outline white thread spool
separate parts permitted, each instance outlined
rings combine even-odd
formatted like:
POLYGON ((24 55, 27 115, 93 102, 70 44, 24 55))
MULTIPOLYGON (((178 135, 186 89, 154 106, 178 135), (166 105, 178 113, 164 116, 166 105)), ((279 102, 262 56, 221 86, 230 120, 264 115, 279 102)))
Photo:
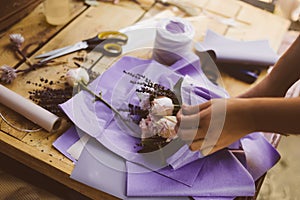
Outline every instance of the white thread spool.
POLYGON ((187 21, 181 18, 172 18, 168 19, 164 19, 159 22, 157 27, 153 53, 153 58, 160 63, 169 66, 191 53, 193 39, 195 32, 191 24, 187 21))

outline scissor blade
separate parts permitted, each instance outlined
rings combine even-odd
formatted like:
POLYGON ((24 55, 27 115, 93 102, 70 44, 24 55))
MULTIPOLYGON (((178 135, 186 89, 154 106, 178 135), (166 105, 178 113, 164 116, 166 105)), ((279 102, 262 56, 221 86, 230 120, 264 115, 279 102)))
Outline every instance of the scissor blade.
POLYGON ((59 53, 60 52, 66 51, 67 50, 74 46, 75 45, 71 45, 69 46, 68 46, 61 48, 50 51, 43 54, 42 54, 35 56, 36 59, 48 57, 59 53))
MULTIPOLYGON (((54 54, 50 52, 46 53, 47 55, 48 53, 48 57, 39 61, 39 62, 43 62, 48 61, 55 58, 71 53, 82 49, 86 49, 88 46, 89 45, 85 42, 79 42, 75 44, 70 46, 65 47, 60 49, 54 50, 52 50, 57 52, 55 53, 54 51, 54 54)), ((39 55, 38 57, 40 58, 45 57, 45 55, 43 56, 39 55)))

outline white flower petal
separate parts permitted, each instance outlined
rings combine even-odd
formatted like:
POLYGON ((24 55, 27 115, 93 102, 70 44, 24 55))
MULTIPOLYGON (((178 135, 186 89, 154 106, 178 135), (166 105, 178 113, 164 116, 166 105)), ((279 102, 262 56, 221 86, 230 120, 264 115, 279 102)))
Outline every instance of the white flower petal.
POLYGON ((168 115, 172 115, 173 109, 174 111, 174 106, 172 100, 170 98, 166 97, 161 97, 163 98, 158 98, 153 100, 153 105, 150 112, 155 115, 165 116, 168 115))
POLYGON ((89 81, 89 76, 86 70, 82 68, 78 68, 76 69, 70 69, 66 74, 66 79, 69 85, 73 86, 79 84, 77 83, 81 82, 85 84, 87 84, 89 81))
POLYGON ((20 34, 10 34, 9 37, 10 37, 10 41, 14 43, 15 45, 20 46, 22 45, 25 40, 23 36, 20 34))

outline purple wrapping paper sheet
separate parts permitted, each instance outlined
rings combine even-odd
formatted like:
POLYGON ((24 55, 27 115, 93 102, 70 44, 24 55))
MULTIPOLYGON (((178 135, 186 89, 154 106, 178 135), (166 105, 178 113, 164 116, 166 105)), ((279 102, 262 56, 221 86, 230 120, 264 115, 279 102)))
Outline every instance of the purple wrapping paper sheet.
MULTIPOLYGON (((153 197, 126 197, 126 177, 125 160, 107 149, 100 143, 94 139, 90 139, 90 140, 85 147, 72 173, 71 178, 108 193, 118 197, 122 199, 131 199, 148 200, 157 199, 175 199, 173 200, 190 199, 183 197, 159 197, 161 196, 153 197)), ((66 146, 64 144, 71 140, 78 138, 78 134, 76 129, 72 127, 64 134, 69 136, 67 137, 63 137, 59 140, 61 141, 58 145, 66 146)), ((184 167, 179 170, 187 170, 184 174, 177 173, 177 170, 168 170, 167 167, 160 170, 158 174, 164 171, 167 173, 174 173, 178 175, 181 179, 188 178, 188 173, 195 173, 190 171, 184 167)), ((201 196, 203 197, 193 197, 194 199, 205 200, 207 199, 212 200, 216 199, 221 200, 228 200, 234 198, 224 196, 218 197, 209 196, 209 197, 201 196)), ((192 163, 194 168, 197 166, 202 169, 203 165, 207 163, 205 159, 198 160, 192 163)), ((180 182, 176 181, 171 181, 171 183, 176 185, 180 182)), ((201 174, 206 172, 200 171, 201 174)), ((147 169, 146 172, 150 172, 147 169)), ((209 165, 207 168, 210 169, 209 165)), ((235 193, 233 191, 233 196, 235 193)))
POLYGON ((143 167, 127 161, 127 169, 128 173, 127 180, 127 195, 130 196, 202 196, 207 197, 212 196, 216 197, 217 196, 229 197, 236 196, 253 196, 255 191, 255 187, 253 179, 246 169, 241 165, 231 153, 226 150, 223 150, 208 157, 204 158, 205 162, 197 178, 192 187, 177 183, 166 177, 164 177, 152 171, 145 172, 143 167))
MULTIPOLYGON (((131 136, 118 120, 114 119, 111 111, 100 102, 93 102, 93 98, 85 92, 81 92, 65 103, 61 105, 62 108, 72 121, 82 130, 98 140, 103 146, 125 159, 143 165, 144 172, 155 170, 155 177, 163 177, 165 180, 172 181, 180 186, 175 187, 186 187, 193 186, 199 184, 198 178, 212 179, 217 181, 216 174, 205 172, 210 170, 207 165, 202 163, 202 167, 197 167, 193 166, 194 158, 188 161, 180 156, 173 158, 177 163, 177 168, 186 169, 181 171, 177 169, 176 173, 172 173, 172 169, 167 167, 166 159, 176 152, 181 147, 185 145, 180 144, 168 145, 164 153, 168 157, 162 157, 161 152, 155 152, 148 155, 136 153, 137 149, 136 145, 139 139, 131 136), (90 112, 95 112, 89 116, 90 112)), ((135 72, 144 72, 151 75, 151 79, 172 87, 181 76, 170 69, 184 72, 184 75, 195 77, 194 72, 200 73, 197 81, 195 81, 197 87, 191 87, 184 91, 191 91, 190 95, 184 96, 184 101, 189 102, 202 92, 203 95, 207 101, 205 88, 210 91, 219 96, 228 97, 227 93, 222 89, 209 82, 199 69, 199 67, 180 61, 168 68, 153 61, 136 59, 131 57, 123 57, 107 71, 93 82, 89 87, 97 93, 101 90, 103 98, 107 100, 111 105, 122 106, 119 101, 124 99, 123 95, 127 95, 124 97, 134 99, 133 94, 129 89, 134 86, 125 84, 123 70, 135 72), (121 77, 119 82, 112 82, 112 77, 121 77)), ((227 172, 218 174, 218 180, 222 180, 232 174, 231 168, 236 168, 240 173, 236 174, 233 181, 242 181, 243 178, 248 185, 239 189, 229 191, 224 189, 227 185, 222 182, 209 193, 210 196, 234 196, 239 195, 241 191, 250 195, 254 192, 253 179, 251 178, 252 182, 248 180, 248 173, 237 159, 232 159, 229 166, 223 166, 222 162, 218 162, 219 151, 215 157, 209 157, 204 159, 212 162, 217 162, 219 169, 227 169, 227 172)), ((89 184, 89 180, 94 183, 93 177, 87 177, 83 181, 82 177, 85 172, 76 170, 77 166, 89 165, 89 162, 83 164, 81 157, 75 169, 80 176, 73 176, 75 179, 89 184)), ((267 155, 260 151, 259 154, 266 160, 272 160, 276 150, 270 151, 273 147, 266 141, 258 139, 269 150, 267 155)), ((264 166, 263 163, 256 168, 254 161, 249 171, 257 174, 262 174, 268 170, 273 161, 264 166)), ((165 190, 161 188, 156 192, 152 191, 152 195, 170 195, 170 191, 165 190)), ((197 191, 190 189, 185 192, 186 196, 198 195, 197 191)), ((250 148, 247 152, 256 153, 256 151, 251 150, 252 146, 247 139, 244 147, 250 148)), ((139 196, 144 195, 133 188, 127 188, 132 192, 139 196)), ((253 162, 256 155, 249 155, 253 162)), ((202 196, 204 191, 200 190, 202 196)), ((129 103, 125 99, 125 104, 129 103)), ((200 160, 196 162, 202 162, 202 158, 200 160)), ((139 181, 135 176, 135 181, 139 181)), ((205 188, 206 183, 202 183, 205 188)), ((260 150, 255 146, 258 152, 260 150)), ((239 184, 245 184, 245 182, 239 184)))
POLYGON ((234 197, 193 197, 194 200, 233 200, 236 198, 234 197))
POLYGON ((193 152, 190 150, 188 145, 185 145, 181 148, 171 156, 168 158, 167 159, 167 163, 176 171, 186 165, 201 158, 203 158, 203 156, 200 151, 197 151, 193 152))
POLYGON ((132 149, 132 151, 135 151, 131 144, 133 144, 132 137, 123 137, 120 139, 119 130, 117 131, 117 127, 112 126, 117 124, 113 123, 107 128, 102 136, 101 140, 103 145, 107 148, 111 150, 118 155, 124 158, 133 162, 138 163, 154 171, 182 183, 186 185, 192 186, 200 170, 202 165, 203 165, 201 160, 194 162, 196 163, 191 163, 191 159, 189 164, 181 168, 176 170, 176 173, 173 173, 174 169, 168 166, 165 162, 165 157, 162 156, 171 155, 178 146, 175 142, 173 145, 176 147, 172 147, 172 144, 168 145, 162 155, 162 152, 158 151, 152 153, 146 154, 137 154, 130 152, 124 152, 124 149, 132 149), (113 144, 117 144, 114 140, 120 140, 120 142, 116 146, 113 144), (188 171, 190 173, 185 173, 188 171))
MULTIPOLYGON (((177 197, 173 195, 169 197, 162 196, 148 197, 144 196, 134 197, 130 197, 126 196, 126 187, 127 172, 125 164, 126 164, 126 160, 123 159, 107 149, 100 143, 94 139, 90 139, 90 140, 85 147, 75 168, 72 173, 71 178, 79 181, 110 194, 122 199, 131 200, 190 200, 190 198, 181 196, 177 197)), ((201 197, 201 200, 210 200, 212 197, 201 197)), ((230 200, 227 198, 221 197, 221 200, 230 200)), ((178 184, 179 182, 173 181, 174 184, 178 184)), ((161 190, 165 190, 162 187, 161 190)))
POLYGON ((79 135, 77 133, 75 126, 72 126, 52 144, 54 147, 62 153, 68 158, 74 162, 76 161, 67 151, 72 145, 80 139, 79 135))
POLYGON ((256 132, 248 135, 245 137, 241 139, 241 143, 245 152, 245 154, 247 161, 247 168, 253 177, 254 180, 256 180, 260 177, 277 163, 280 158, 280 154, 277 151, 266 139, 260 132, 256 132))
POLYGON ((268 66, 272 65, 277 61, 279 57, 269 45, 268 40, 244 41, 239 41, 233 40, 217 34, 210 30, 208 30, 205 38, 203 42, 197 43, 195 47, 199 51, 213 51, 216 56, 216 62, 225 63, 230 63, 249 64, 263 66, 268 66))
POLYGON ((126 178, 127 174, 126 171, 125 160, 107 149, 97 141, 94 139, 90 139, 90 140, 85 147, 76 166, 71 175, 71 179, 72 178, 88 185, 92 187, 100 190, 115 196, 121 199, 128 200, 188 200, 190 199, 187 197, 130 197, 126 196, 126 178))
POLYGON ((196 181, 197 176, 191 176, 188 174, 196 174, 198 175, 202 168, 205 163, 205 161, 203 160, 197 159, 199 160, 195 160, 195 161, 185 165, 179 169, 176 169, 176 170, 172 167, 171 166, 167 166, 155 172, 167 177, 191 187, 193 186, 195 179, 196 181))

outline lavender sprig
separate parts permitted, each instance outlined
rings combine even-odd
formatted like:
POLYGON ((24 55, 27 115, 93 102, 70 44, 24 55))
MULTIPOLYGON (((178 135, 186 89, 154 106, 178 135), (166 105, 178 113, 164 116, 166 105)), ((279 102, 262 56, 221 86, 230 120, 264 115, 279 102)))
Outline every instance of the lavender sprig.
POLYGON ((7 84, 11 83, 17 76, 17 70, 9 66, 5 65, 4 65, 0 67, 0 82, 7 84))
POLYGON ((144 93, 149 94, 149 100, 150 102, 154 100, 155 98, 164 96, 170 98, 172 101, 175 108, 173 114, 176 114, 179 110, 181 107, 180 103, 176 95, 173 91, 158 83, 153 82, 152 80, 148 78, 144 75, 136 73, 131 72, 124 70, 123 73, 133 78, 135 80, 131 80, 130 83, 142 86, 135 90, 139 93, 144 93))
POLYGON ((32 67, 33 65, 29 59, 24 53, 21 49, 22 45, 23 44, 25 40, 23 36, 20 34, 11 34, 9 35, 10 39, 10 40, 15 49, 16 49, 17 53, 19 53, 29 66, 32 67))
POLYGON ((25 40, 25 38, 20 34, 10 34, 9 37, 14 50, 25 60, 25 62, 29 67, 26 69, 18 70, 19 65, 14 68, 7 65, 4 65, 0 67, 0 83, 9 84, 13 82, 16 78, 18 73, 27 73, 33 70, 46 64, 48 63, 46 62, 44 62, 32 63, 22 50, 21 48, 25 40))

